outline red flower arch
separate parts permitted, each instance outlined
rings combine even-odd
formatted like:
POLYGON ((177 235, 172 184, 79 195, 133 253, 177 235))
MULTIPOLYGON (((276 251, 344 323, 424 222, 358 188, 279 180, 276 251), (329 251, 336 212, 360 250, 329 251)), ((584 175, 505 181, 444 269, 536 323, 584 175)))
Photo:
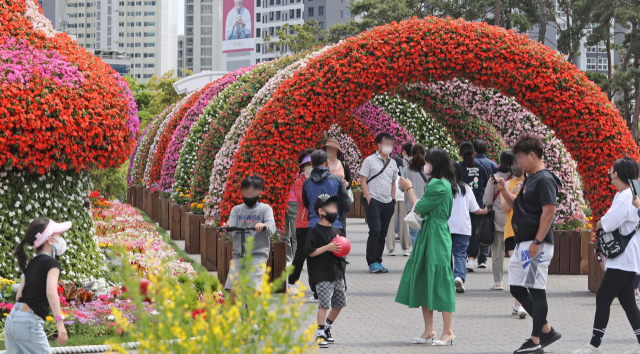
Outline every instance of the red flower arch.
POLYGON ((479 86, 499 89, 503 94, 514 97, 521 105, 540 117, 545 124, 554 130, 577 162, 586 187, 587 196, 596 217, 602 215, 612 198, 613 192, 606 179, 607 169, 615 159, 625 155, 639 159, 638 149, 624 122, 606 96, 583 73, 552 50, 522 35, 483 23, 473 23, 457 20, 430 17, 422 19, 416 18, 375 28, 356 37, 347 39, 315 59, 280 86, 272 98, 257 115, 235 157, 236 162, 230 172, 229 181, 221 208, 223 216, 227 216, 233 206, 241 201, 237 192, 240 180, 249 173, 256 172, 264 174, 267 189, 263 199, 272 204, 280 224, 287 210, 286 195, 293 180, 295 165, 296 142, 318 140, 331 123, 343 112, 366 102, 375 94, 391 91, 403 83, 445 81, 457 77, 479 86))

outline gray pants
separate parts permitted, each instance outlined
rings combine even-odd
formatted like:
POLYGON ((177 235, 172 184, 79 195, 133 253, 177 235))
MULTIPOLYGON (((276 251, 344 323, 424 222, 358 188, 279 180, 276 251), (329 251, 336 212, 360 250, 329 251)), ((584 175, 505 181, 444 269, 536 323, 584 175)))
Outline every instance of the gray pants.
POLYGON ((399 234, 401 246, 402 250, 410 250, 412 247, 411 239, 408 226, 404 220, 404 217, 407 215, 405 203, 404 201, 396 201, 395 209, 388 228, 386 238, 386 246, 387 250, 395 250, 395 241, 396 231, 398 228, 398 220, 399 222, 399 234))
POLYGON ((494 278, 494 283, 502 283, 504 275, 503 263, 505 255, 504 235, 504 231, 494 231, 494 238, 493 242, 491 246, 492 270, 494 278))
POLYGON ((298 213, 298 202, 289 202, 288 205, 289 209, 285 217, 285 229, 284 240, 287 246, 287 254, 286 258, 288 264, 292 262, 297 248, 296 230, 295 226, 296 222, 296 218, 298 213))

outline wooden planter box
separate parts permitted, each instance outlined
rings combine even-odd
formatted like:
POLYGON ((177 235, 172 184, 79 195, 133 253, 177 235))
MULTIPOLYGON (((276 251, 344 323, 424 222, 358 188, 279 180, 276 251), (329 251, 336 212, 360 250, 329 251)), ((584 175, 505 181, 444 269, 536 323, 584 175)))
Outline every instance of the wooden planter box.
POLYGON ((144 190, 143 187, 139 186, 135 186, 136 192, 136 202, 135 207, 139 209, 142 209, 143 207, 143 199, 144 201, 143 194, 144 190))
POLYGON ((148 195, 148 191, 146 188, 142 187, 142 202, 141 209, 144 213, 148 215, 148 202, 149 198, 148 195))
POLYGON ((580 275, 580 263, 582 255, 581 240, 580 232, 574 231, 560 231, 556 230, 554 233, 554 242, 555 240, 554 255, 549 266, 549 274, 580 275))
POLYGON ((134 205, 134 201, 135 191, 133 186, 128 186, 127 189, 127 204, 132 205, 134 205))
POLYGON ((604 262, 599 262, 595 255, 595 251, 596 247, 595 243, 590 242, 588 245, 588 250, 590 255, 588 259, 588 289, 590 292, 597 293, 603 278, 605 272, 604 267, 604 262))
POLYGON ((200 234, 201 224, 204 224, 205 219, 204 215, 200 215, 189 212, 187 215, 188 225, 188 233, 185 237, 185 251, 190 254, 200 254, 200 234))
POLYGON ((176 204, 171 201, 170 212, 171 217, 170 222, 170 235, 172 240, 181 240, 181 225, 182 209, 182 205, 176 204))
POLYGON ((150 213, 151 211, 150 217, 153 221, 159 223, 160 219, 160 192, 149 192, 150 198, 150 213))
POLYGON ((347 217, 350 218, 364 218, 366 213, 364 206, 362 206, 361 199, 364 193, 360 191, 352 193, 354 194, 354 201, 350 206, 349 212, 347 213, 347 217))
POLYGON ((170 212, 171 202, 170 198, 160 198, 160 207, 159 224, 163 229, 168 230, 170 229, 170 212))
POLYGON ((209 271, 217 271, 217 251, 218 241, 221 237, 221 233, 214 227, 201 224, 200 229, 200 244, 201 264, 209 271))
MULTIPOLYGON (((269 271, 269 278, 271 282, 280 277, 282 273, 286 270, 286 242, 271 242, 271 251, 266 265, 269 271)), ((232 258, 232 242, 221 239, 218 239, 217 261, 218 273, 218 277, 223 287, 225 285, 229 271, 229 265, 232 258)), ((275 292, 281 293, 285 291, 286 287, 284 284, 275 290, 275 292)))
MULTIPOLYGON (((188 215, 190 212, 190 206, 186 204, 185 205, 181 205, 181 225, 180 240, 185 240, 185 242, 188 237, 189 231, 189 224, 188 215)), ((186 245, 185 248, 186 250, 186 245)))

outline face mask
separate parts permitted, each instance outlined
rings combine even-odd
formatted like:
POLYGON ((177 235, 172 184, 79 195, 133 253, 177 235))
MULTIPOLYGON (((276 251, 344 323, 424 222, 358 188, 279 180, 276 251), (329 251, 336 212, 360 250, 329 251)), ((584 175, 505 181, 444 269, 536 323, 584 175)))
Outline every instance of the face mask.
POLYGON ((388 156, 389 155, 393 152, 393 147, 391 146, 383 146, 381 151, 383 154, 388 156))
POLYGON ((57 243, 53 244, 52 243, 53 249, 53 257, 62 255, 66 252, 67 248, 67 242, 61 237, 56 237, 57 243))
POLYGON ((337 212, 329 213, 325 211, 325 215, 323 217, 330 223, 334 223, 337 219, 337 212))
POLYGON ((522 168, 517 166, 512 166, 511 169, 512 174, 516 177, 521 177, 523 174, 524 173, 522 168))
POLYGON ((310 175, 313 169, 313 167, 311 166, 306 166, 303 171, 304 175, 308 178, 310 175))
POLYGON ((431 166, 427 164, 424 168, 425 174, 430 174, 431 170, 431 166))
POLYGON ((243 200, 245 204, 246 205, 250 208, 254 207, 258 201, 259 200, 259 196, 253 197, 244 197, 243 195, 243 200))

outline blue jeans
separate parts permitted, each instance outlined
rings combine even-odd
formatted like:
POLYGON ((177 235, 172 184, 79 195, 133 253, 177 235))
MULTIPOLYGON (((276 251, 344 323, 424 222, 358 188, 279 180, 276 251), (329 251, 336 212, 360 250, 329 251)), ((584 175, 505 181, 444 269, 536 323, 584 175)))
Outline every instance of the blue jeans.
POLYGON ((466 253, 469 243, 470 235, 451 234, 452 240, 452 255, 454 259, 454 268, 453 266, 454 277, 460 277, 464 283, 466 279, 466 253))
POLYGON ((52 353, 50 346, 43 328, 44 321, 32 311, 26 312, 21 311, 23 304, 17 302, 8 317, 5 326, 5 345, 7 353, 18 354, 48 354, 52 353))
POLYGON ((414 245, 420 230, 419 229, 415 229, 409 228, 410 238, 411 238, 411 242, 412 248, 414 245))

